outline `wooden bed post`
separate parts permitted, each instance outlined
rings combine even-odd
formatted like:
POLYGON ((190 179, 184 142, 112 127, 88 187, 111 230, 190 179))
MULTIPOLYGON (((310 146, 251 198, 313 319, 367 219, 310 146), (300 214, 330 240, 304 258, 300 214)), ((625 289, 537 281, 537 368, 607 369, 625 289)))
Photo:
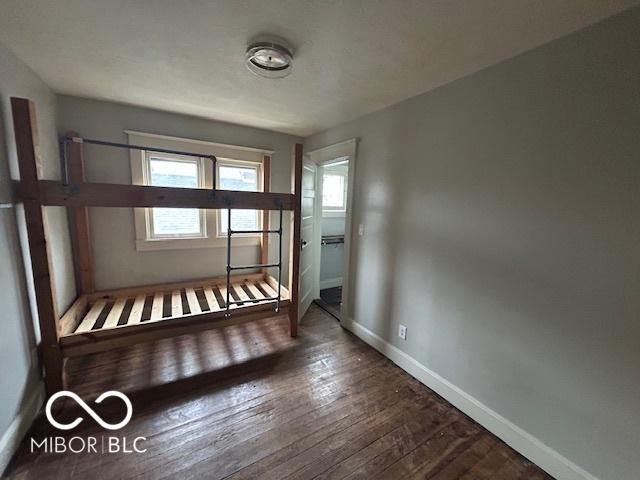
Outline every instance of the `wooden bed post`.
POLYGON ((294 198, 291 220, 291 234, 290 255, 289 278, 289 288, 291 305, 289 309, 290 331, 292 337, 297 337, 299 304, 299 275, 301 243, 301 207, 303 148, 302 144, 295 144, 293 148, 292 169, 292 191, 294 198))
POLYGON ((41 347, 46 391, 48 396, 64 388, 63 373, 63 359, 58 341, 58 317, 50 266, 50 260, 46 236, 43 212, 38 182, 39 172, 42 168, 37 155, 37 130, 34 104, 27 99, 11 97, 11 102, 18 160, 22 192, 32 270, 41 336, 41 347))
MULTIPOLYGON (((88 207, 70 207, 71 235, 75 261, 75 270, 78 295, 89 294, 95 292, 90 234, 89 211, 88 207)), ((86 177, 82 142, 76 141, 71 141, 66 144, 68 159, 67 165, 69 181, 73 186, 86 181, 86 177)), ((67 137, 71 139, 79 137, 78 132, 68 132, 67 137)))
MULTIPOLYGON (((268 155, 263 155, 263 192, 270 192, 270 165, 271 157, 268 155)), ((261 264, 269 264, 269 233, 263 233, 261 237, 261 264)), ((270 210, 262 210, 262 229, 267 231, 270 227, 270 210)), ((268 273, 268 268, 263 268, 262 272, 266 274, 268 273)))

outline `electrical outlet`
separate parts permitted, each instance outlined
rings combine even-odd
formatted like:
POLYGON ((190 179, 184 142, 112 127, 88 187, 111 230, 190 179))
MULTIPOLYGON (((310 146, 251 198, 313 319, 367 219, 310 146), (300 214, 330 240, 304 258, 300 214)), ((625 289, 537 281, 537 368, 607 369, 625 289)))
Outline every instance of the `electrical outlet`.
POLYGON ((359 224, 358 231, 359 236, 363 236, 364 234, 364 224, 359 224))
POLYGON ((406 340, 407 328, 407 327, 401 324, 400 323, 398 331, 398 335, 401 339, 406 340))

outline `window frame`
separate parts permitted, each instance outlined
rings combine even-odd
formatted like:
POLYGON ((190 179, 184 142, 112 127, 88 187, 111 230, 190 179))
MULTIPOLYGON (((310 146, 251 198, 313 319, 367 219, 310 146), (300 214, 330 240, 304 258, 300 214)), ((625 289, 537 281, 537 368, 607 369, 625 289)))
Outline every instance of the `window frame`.
MULTIPOLYGON (((225 158, 217 158, 216 167, 216 188, 220 189, 220 167, 242 167, 255 169, 257 174, 257 192, 261 192, 264 190, 263 185, 263 171, 264 171, 262 162, 258 162, 225 158)), ((227 234, 222 232, 222 219, 221 210, 216 210, 216 238, 220 239, 222 238, 226 239, 227 234)), ((262 219, 261 210, 255 210, 256 216, 256 230, 262 229, 262 219)), ((261 234, 234 234, 234 237, 241 238, 261 238, 261 234)))
MULTIPOLYGON (((219 162, 226 163, 247 164, 258 167, 258 191, 263 191, 263 156, 272 156, 274 151, 249 147, 228 145, 205 141, 125 130, 130 144, 145 145, 151 148, 158 148, 187 151, 202 154, 204 157, 187 157, 197 158, 201 164, 203 186, 197 188, 212 189, 213 181, 213 166, 209 155, 215 155, 219 162)), ((149 231, 148 213, 146 208, 134 208, 135 246, 136 251, 171 250, 201 248, 226 248, 227 244, 226 234, 218 236, 219 210, 209 209, 200 209, 205 221, 200 224, 205 233, 203 237, 184 236, 161 238, 150 238, 149 231)), ((149 185, 149 173, 145 173, 145 160, 147 153, 157 156, 162 156, 154 152, 130 150, 131 180, 134 185, 149 185)), ((234 235, 233 247, 256 247, 260 245, 261 234, 253 235, 234 235)), ((263 219, 258 210, 258 225, 263 219)), ((181 156, 169 154, 169 159, 181 156)))
MULTIPOLYGON (((152 159, 166 160, 168 161, 190 163, 195 164, 197 168, 197 188, 205 188, 205 178, 204 157, 192 157, 148 151, 144 151, 143 172, 144 185, 151 185, 151 163, 152 159)), ((146 239, 151 241, 162 240, 193 239, 198 239, 207 238, 207 226, 205 209, 198 209, 200 227, 200 231, 196 234, 159 234, 155 233, 154 222, 153 207, 148 208, 144 208, 146 225, 146 239)))

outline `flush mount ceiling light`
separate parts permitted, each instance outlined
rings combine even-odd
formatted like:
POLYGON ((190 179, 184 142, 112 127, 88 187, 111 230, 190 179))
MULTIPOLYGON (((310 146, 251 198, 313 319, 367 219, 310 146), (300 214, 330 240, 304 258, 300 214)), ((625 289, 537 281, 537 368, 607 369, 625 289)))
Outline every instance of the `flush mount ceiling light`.
POLYGON ((257 75, 267 78, 281 78, 285 77, 291 73, 292 67, 293 55, 291 50, 281 42, 267 41, 258 41, 253 43, 247 48, 245 58, 248 69, 257 75))

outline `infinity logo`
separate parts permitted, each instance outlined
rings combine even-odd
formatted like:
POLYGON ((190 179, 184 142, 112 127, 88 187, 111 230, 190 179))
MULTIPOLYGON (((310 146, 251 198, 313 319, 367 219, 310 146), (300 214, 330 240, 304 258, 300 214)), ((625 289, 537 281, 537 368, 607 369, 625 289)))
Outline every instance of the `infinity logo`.
POLYGON ((109 430, 117 430, 127 425, 132 416, 133 410, 131 402, 123 393, 116 391, 107 391, 100 395, 95 401, 98 405, 105 399, 109 397, 118 397, 125 403, 127 410, 125 418, 120 422, 116 424, 111 424, 106 422, 75 393, 68 391, 60 391, 50 397, 46 404, 45 413, 50 423, 55 427, 61 430, 69 430, 74 428, 84 420, 83 417, 79 417, 69 424, 63 424, 58 422, 54 419, 51 411, 53 403, 59 398, 64 397, 68 397, 72 399, 83 409, 102 427, 109 430))

